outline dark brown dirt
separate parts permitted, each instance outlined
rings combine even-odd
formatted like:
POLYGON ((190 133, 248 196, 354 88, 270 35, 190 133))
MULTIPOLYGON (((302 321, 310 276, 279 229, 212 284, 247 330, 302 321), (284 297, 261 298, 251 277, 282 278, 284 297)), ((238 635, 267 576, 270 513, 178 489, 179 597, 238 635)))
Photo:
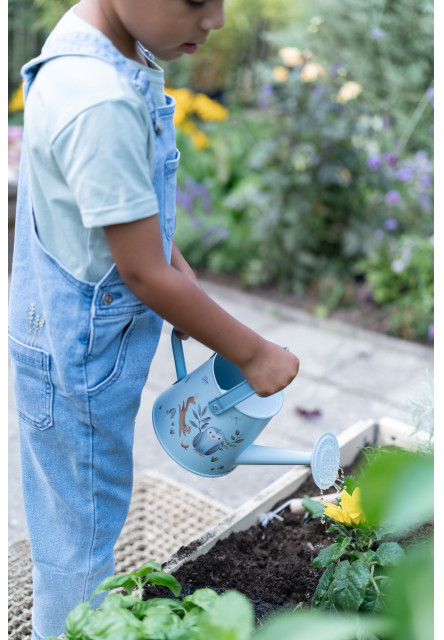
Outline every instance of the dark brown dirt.
MULTIPOLYGON (((278 607, 295 606, 301 603, 309 603, 324 569, 311 568, 311 563, 321 550, 334 541, 326 535, 326 526, 317 519, 304 522, 304 515, 292 514, 287 507, 279 515, 284 518, 283 522, 275 519, 265 527, 258 524, 245 531, 232 534, 227 538, 218 542, 207 554, 183 565, 174 574, 182 587, 181 596, 185 596, 200 588, 210 587, 219 593, 232 589, 240 591, 248 597, 255 607, 257 619, 261 618, 278 607)), ((289 498, 319 495, 319 490, 310 478, 289 498)), ((167 597, 171 594, 163 587, 151 587, 145 591, 145 597, 167 597)), ((191 552, 191 546, 178 551, 191 552)), ((273 508, 276 508, 285 501, 281 501, 273 508)))
MULTIPOLYGON (((254 606, 257 621, 281 607, 294 607, 309 604, 324 569, 313 568, 311 564, 320 551, 334 541, 325 531, 329 527, 318 519, 307 519, 304 515, 292 514, 288 507, 279 513, 284 521, 273 520, 265 528, 258 523, 247 530, 235 533, 220 541, 208 552, 194 561, 185 563, 173 574, 182 586, 181 597, 191 594, 197 589, 210 587, 220 594, 233 588, 247 596, 254 606)), ((289 498, 319 495, 319 490, 310 478, 289 498)), ((171 592, 165 588, 150 586, 145 590, 144 598, 171 597, 171 592)), ((416 543, 433 530, 433 525, 427 525, 415 537, 416 543)), ((192 544, 177 551, 179 556, 185 556, 192 552, 192 544)), ((404 547, 410 543, 407 539, 400 541, 404 547)), ((275 505, 274 510, 287 500, 282 500, 275 505)), ((352 468, 344 469, 346 475, 350 475, 352 468)))

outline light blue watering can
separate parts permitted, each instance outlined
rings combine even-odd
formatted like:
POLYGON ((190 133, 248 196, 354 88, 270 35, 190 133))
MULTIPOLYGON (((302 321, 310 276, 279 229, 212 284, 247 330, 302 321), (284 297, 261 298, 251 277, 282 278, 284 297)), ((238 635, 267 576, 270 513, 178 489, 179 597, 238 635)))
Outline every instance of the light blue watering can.
POLYGON ((336 437, 328 432, 321 435, 311 453, 257 445, 253 443, 271 418, 279 412, 283 405, 283 391, 265 398, 258 396, 243 376, 239 368, 218 354, 213 354, 210 359, 191 373, 186 371, 182 342, 172 330, 172 347, 178 381, 158 396, 154 404, 152 416, 155 433, 160 443, 171 458, 188 471, 206 477, 219 477, 228 474, 239 464, 254 465, 310 465, 314 481, 320 489, 326 489, 333 485, 338 476, 340 461, 340 451, 336 437))

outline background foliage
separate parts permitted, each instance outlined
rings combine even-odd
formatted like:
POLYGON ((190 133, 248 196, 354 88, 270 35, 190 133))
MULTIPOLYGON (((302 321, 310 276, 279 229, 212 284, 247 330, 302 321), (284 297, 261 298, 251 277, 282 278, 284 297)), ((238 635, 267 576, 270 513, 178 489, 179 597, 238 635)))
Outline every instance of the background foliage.
MULTIPOLYGON (((235 274, 243 286, 269 286, 302 299, 309 298, 316 313, 327 315, 338 307, 368 305, 381 310, 388 331, 407 339, 432 340, 434 335, 433 312, 433 0, 319 0, 226 0, 226 27, 210 35, 209 43, 194 55, 164 65, 167 86, 217 98, 230 112, 227 120, 195 115, 177 132, 182 155, 179 177, 177 243, 194 267, 217 273, 235 274)), ((36 54, 49 31, 73 0, 9 0, 10 96, 20 83, 19 66, 36 54)), ((20 122, 21 113, 11 112, 11 123, 20 122)), ((176 96, 180 113, 182 106, 179 92, 176 96)))

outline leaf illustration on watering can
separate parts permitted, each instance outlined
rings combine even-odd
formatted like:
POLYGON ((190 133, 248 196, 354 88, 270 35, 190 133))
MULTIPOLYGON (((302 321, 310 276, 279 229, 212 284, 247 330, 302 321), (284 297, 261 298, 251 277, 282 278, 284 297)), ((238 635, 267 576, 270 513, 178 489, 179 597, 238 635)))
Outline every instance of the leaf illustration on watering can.
POLYGON ((211 458, 211 462, 214 462, 218 460, 219 458, 215 456, 212 456, 211 458))
POLYGON ((175 434, 175 430, 174 429, 170 429, 170 434, 174 435, 175 434))
POLYGON ((237 429, 235 432, 236 435, 239 435, 240 433, 241 432, 237 429))

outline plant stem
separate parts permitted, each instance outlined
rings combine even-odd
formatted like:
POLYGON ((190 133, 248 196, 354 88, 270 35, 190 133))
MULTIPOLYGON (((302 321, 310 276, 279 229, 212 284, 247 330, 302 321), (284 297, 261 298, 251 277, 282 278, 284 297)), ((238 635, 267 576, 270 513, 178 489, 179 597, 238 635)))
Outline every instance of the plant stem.
POLYGON ((433 83, 433 78, 428 87, 424 93, 415 110, 399 142, 398 148, 398 152, 400 156, 405 147, 421 117, 429 101, 428 94, 429 89, 431 88, 433 83))

